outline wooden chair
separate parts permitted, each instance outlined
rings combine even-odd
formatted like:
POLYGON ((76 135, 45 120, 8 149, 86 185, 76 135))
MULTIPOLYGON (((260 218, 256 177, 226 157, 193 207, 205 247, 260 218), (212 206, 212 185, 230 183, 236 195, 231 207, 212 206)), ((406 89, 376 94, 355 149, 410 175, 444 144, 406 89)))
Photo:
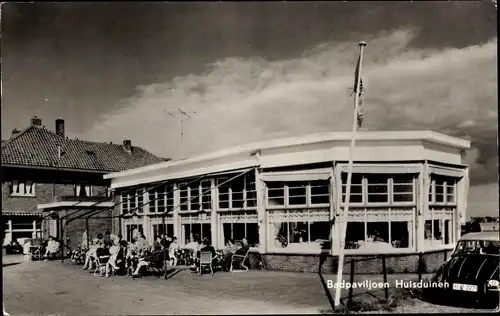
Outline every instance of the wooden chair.
POLYGON ((110 258, 110 256, 109 252, 105 249, 99 248, 101 249, 97 249, 96 254, 95 260, 96 268, 94 271, 94 275, 97 276, 98 271, 101 277, 102 276, 106 273, 106 266, 110 258))
POLYGON ((235 254, 234 253, 231 259, 230 272, 246 272, 250 269, 245 265, 245 261, 247 260, 249 252, 250 252, 250 248, 246 251, 245 255, 235 254), (240 264, 240 266, 245 270, 234 270, 233 267, 235 262, 239 262, 240 264))
POLYGON ((200 261, 198 270, 198 274, 201 275, 204 268, 209 268, 212 276, 214 274, 213 265, 213 261, 212 254, 213 253, 204 251, 205 252, 201 252, 200 257, 200 261))

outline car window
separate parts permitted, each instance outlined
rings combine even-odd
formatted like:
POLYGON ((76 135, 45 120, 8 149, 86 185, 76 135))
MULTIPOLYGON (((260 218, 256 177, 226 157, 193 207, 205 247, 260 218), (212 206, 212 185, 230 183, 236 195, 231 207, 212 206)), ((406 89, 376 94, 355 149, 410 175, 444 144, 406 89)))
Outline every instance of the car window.
POLYGON ((500 249, 500 242, 496 241, 469 240, 465 241, 459 241, 455 250, 453 254, 454 256, 468 254, 480 254, 495 255, 499 255, 500 249))

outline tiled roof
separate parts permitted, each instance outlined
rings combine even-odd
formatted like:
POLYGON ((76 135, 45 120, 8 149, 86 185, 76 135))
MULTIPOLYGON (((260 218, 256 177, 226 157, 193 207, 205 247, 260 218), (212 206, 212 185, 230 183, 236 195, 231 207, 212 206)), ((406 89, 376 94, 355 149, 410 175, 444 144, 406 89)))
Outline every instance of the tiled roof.
POLYGON ((64 138, 51 131, 39 126, 33 125, 23 131, 2 143, 1 161, 3 165, 17 165, 47 167, 57 167, 67 169, 75 169, 93 171, 113 172, 136 168, 156 163, 163 162, 168 159, 158 157, 147 151, 139 147, 132 146, 131 153, 127 152, 121 144, 116 144, 95 142, 64 138), (58 159, 58 145, 60 145, 62 154, 60 159, 58 159))

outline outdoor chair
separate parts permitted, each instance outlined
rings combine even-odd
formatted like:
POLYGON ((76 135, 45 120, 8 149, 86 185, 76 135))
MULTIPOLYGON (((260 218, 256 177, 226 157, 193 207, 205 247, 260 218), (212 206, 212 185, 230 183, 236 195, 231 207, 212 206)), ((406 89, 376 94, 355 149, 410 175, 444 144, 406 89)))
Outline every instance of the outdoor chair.
POLYGON ((231 259, 230 272, 246 272, 250 269, 245 265, 245 261, 248 259, 248 255, 250 251, 250 249, 248 249, 245 254, 246 255, 234 254, 233 255, 231 259), (234 263, 238 263, 242 269, 239 269, 235 270, 234 267, 234 263))
POLYGON ((184 265, 188 266, 193 264, 193 253, 194 253, 193 249, 185 248, 183 249, 176 249, 175 252, 175 257, 177 258, 176 263, 176 265, 184 265))
POLYGON ((159 253, 155 253, 148 261, 148 266, 146 266, 146 268, 147 274, 151 275, 155 275, 159 277, 162 275, 167 267, 164 266, 165 261, 160 259, 163 259, 163 254, 164 253, 160 252, 159 253))
POLYGON ((201 252, 200 257, 199 267, 198 270, 198 274, 201 275, 205 267, 206 268, 210 269, 212 275, 214 274, 213 261, 212 254, 213 253, 204 251, 205 252, 201 252))
POLYGON ((98 271, 99 272, 99 276, 103 276, 106 272, 106 266, 110 258, 109 250, 108 252, 107 249, 99 248, 96 252, 96 256, 95 260, 96 264, 96 268, 93 275, 97 276, 98 271))

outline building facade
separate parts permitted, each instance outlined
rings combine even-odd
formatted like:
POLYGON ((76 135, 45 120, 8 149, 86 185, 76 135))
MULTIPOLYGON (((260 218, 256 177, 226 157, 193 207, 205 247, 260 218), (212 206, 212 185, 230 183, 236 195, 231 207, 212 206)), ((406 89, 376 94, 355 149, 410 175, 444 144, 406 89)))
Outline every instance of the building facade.
MULTIPOLYGON (((61 218, 73 212, 75 216, 88 210, 87 206, 98 207, 102 209, 89 223, 89 232, 102 233, 112 229, 112 207, 115 203, 109 189, 110 181, 102 178, 104 174, 115 171, 119 171, 165 161, 140 148, 132 146, 129 140, 122 145, 84 141, 66 138, 64 130, 64 120, 58 119, 55 123, 55 133, 42 126, 41 118, 31 118, 31 125, 22 131, 14 130, 10 138, 2 142, 2 201, 3 245, 24 238, 47 237, 51 235, 60 238, 62 233, 59 221, 49 218, 46 211, 52 210, 59 213, 61 218)), ((85 228, 85 222, 83 218, 67 224, 63 235, 71 239, 71 246, 75 246, 85 228)))
MULTIPOLYGON (((228 239, 240 240, 245 237, 263 257, 268 268, 296 271, 336 271, 336 258, 341 246, 342 211, 345 206, 347 171, 351 133, 336 132, 256 143, 177 161, 172 161, 107 175, 113 189, 123 202, 119 212, 126 217, 120 227, 129 239, 133 238, 134 230, 142 231, 150 241, 163 232, 178 237, 181 244, 186 244, 192 235, 210 239, 216 248, 223 248, 228 239)), ((460 236, 461 224, 465 221, 466 199, 469 182, 467 166, 463 164, 463 153, 471 146, 469 141, 429 131, 406 132, 357 132, 346 235, 345 254, 354 258, 387 254, 390 268, 395 272, 415 272, 423 262, 427 271, 433 270, 450 252, 460 236)), ((379 273, 379 267, 370 268, 368 263, 360 270, 379 273)))

